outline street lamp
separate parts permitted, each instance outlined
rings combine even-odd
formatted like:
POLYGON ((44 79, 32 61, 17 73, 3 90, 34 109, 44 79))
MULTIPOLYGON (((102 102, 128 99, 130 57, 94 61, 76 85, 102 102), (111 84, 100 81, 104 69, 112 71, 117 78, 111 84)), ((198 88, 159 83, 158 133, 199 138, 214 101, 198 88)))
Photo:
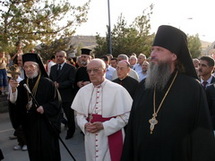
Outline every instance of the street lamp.
POLYGON ((108 29, 109 43, 108 44, 109 54, 112 54, 112 43, 111 30, 111 24, 110 11, 110 4, 109 0, 107 0, 108 2, 108 22, 109 26, 108 24, 108 29))

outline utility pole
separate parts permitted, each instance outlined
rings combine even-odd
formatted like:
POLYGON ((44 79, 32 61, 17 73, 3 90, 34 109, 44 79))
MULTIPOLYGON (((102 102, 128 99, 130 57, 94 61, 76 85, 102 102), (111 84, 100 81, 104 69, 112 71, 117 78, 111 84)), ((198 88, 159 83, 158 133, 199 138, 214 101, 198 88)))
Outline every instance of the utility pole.
POLYGON ((112 43, 111 30, 111 24, 110 11, 110 2, 109 1, 111 0, 107 0, 108 2, 108 29, 109 43, 108 44, 109 54, 112 54, 112 43))

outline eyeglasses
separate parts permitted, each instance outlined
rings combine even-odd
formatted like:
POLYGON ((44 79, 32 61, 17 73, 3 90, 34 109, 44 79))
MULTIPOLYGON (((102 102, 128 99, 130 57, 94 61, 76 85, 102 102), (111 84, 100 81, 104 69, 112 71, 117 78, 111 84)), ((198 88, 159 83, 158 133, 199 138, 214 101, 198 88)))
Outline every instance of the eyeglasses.
POLYGON ((91 73, 93 70, 93 73, 97 73, 102 70, 105 70, 101 68, 95 68, 93 69, 87 69, 87 73, 91 73))

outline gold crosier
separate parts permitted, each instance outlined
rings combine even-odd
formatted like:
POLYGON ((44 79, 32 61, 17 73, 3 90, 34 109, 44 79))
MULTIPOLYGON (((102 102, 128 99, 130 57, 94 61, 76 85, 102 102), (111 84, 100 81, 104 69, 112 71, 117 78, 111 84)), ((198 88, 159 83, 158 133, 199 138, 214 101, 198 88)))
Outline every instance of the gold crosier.
MULTIPOLYGON (((41 77, 41 75, 40 73, 35 84, 32 90, 32 95, 35 96, 38 88, 39 81, 41 77)), ((27 91, 28 104, 27 102, 26 109, 29 110, 30 110, 33 104, 32 99, 27 91)), ((29 88, 29 79, 27 78, 26 82, 29 88)))
POLYGON ((154 88, 153 101, 153 111, 154 111, 152 115, 152 117, 149 121, 150 125, 150 134, 153 134, 153 130, 154 130, 156 124, 158 124, 158 120, 156 118, 160 109, 162 108, 160 107, 164 104, 163 103, 167 96, 176 78, 178 74, 178 71, 177 71, 171 83, 166 92, 159 105, 156 111, 156 102, 155 104, 156 100, 156 88, 154 88))

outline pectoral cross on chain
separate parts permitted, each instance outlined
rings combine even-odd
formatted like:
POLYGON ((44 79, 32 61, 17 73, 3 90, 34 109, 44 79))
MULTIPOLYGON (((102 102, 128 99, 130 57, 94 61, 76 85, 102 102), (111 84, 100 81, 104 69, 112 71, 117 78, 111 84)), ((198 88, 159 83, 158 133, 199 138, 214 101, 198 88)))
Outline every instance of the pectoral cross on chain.
POLYGON ((150 134, 152 134, 155 127, 155 126, 158 122, 156 118, 157 114, 155 113, 154 113, 152 118, 149 120, 150 126, 150 134))

